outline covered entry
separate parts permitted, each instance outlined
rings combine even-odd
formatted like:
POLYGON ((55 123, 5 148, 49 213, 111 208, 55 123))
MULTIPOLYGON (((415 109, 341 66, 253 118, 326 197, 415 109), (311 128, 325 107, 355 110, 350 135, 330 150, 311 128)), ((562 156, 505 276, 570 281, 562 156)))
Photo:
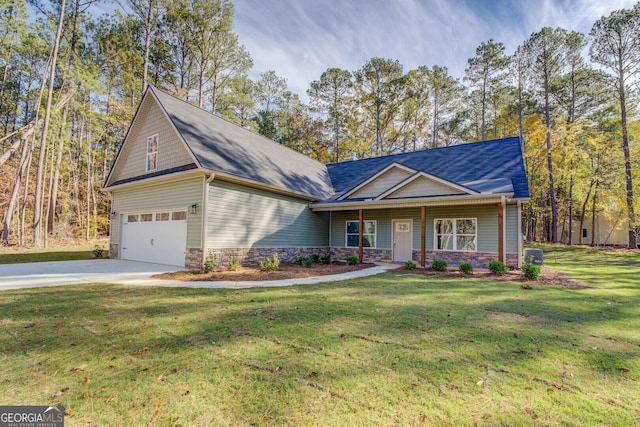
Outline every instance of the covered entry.
POLYGON ((185 263, 185 252, 187 233, 187 211, 165 211, 163 212, 155 212, 133 213, 123 215, 121 259, 123 259, 173 265, 184 267, 185 263))

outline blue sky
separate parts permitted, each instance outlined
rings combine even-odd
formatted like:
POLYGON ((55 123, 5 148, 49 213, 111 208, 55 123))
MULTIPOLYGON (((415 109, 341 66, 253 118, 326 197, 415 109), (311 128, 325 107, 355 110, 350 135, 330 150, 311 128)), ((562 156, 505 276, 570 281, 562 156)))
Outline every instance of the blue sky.
POLYGON ((588 34, 593 23, 600 17, 620 8, 632 8, 636 0, 233 0, 235 7, 235 32, 254 60, 254 66, 250 77, 256 80, 263 71, 274 70, 278 76, 286 78, 290 89, 307 101, 306 91, 311 81, 319 79, 324 70, 334 67, 355 71, 360 68, 371 58, 380 57, 399 60, 406 72, 421 65, 431 66, 435 65, 446 66, 454 77, 463 77, 468 58, 475 56, 475 48, 482 42, 490 39, 503 42, 509 55, 533 33, 545 26, 560 27, 588 34))

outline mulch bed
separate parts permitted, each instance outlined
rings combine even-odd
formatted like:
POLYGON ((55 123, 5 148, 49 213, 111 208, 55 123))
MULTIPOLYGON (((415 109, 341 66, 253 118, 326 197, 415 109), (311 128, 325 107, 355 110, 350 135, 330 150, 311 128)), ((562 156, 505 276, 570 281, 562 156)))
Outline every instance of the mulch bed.
POLYGON ((449 270, 445 272, 434 271, 429 268, 424 268, 408 269, 402 267, 393 272, 408 274, 419 274, 431 276, 439 276, 454 277, 487 279, 501 281, 506 281, 525 282, 522 286, 525 289, 534 284, 550 284, 578 288, 587 288, 588 286, 583 283, 570 278, 565 274, 543 267, 542 266, 540 277, 536 280, 530 280, 525 277, 522 271, 518 270, 509 270, 505 275, 501 276, 496 275, 487 270, 477 270, 470 274, 465 274, 455 270, 449 270))
POLYGON ((318 263, 309 268, 295 263, 289 263, 281 262, 279 267, 276 271, 270 272, 264 272, 255 266, 242 266, 238 271, 231 271, 221 268, 214 272, 208 273, 202 273, 195 271, 185 271, 155 275, 154 278, 175 280, 192 281, 256 281, 279 280, 339 274, 374 267, 376 264, 368 263, 354 265, 338 262, 333 262, 329 264, 318 263))

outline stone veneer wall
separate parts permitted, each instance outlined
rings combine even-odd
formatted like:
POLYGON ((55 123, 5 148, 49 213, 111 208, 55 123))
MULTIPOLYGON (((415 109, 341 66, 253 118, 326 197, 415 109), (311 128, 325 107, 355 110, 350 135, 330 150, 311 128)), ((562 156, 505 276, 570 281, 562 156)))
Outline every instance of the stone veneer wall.
POLYGON ((197 269, 202 268, 203 253, 200 248, 186 248, 185 267, 191 269, 197 269))
POLYGON ((244 265, 257 265, 267 257, 272 257, 274 253, 277 253, 280 260, 286 262, 293 262, 297 256, 308 256, 315 253, 316 254, 323 255, 329 252, 329 248, 324 247, 306 248, 297 248, 293 247, 289 248, 234 248, 210 249, 207 254, 215 254, 220 265, 228 265, 230 261, 234 258, 244 265))
MULTIPOLYGON (((390 263, 392 259, 392 251, 389 249, 378 249, 364 248, 363 253, 363 262, 368 263, 373 263, 377 262, 382 263, 390 263)), ((347 257, 353 255, 358 256, 358 248, 354 248, 330 247, 332 260, 345 261, 347 257)))
MULTIPOLYGON (((235 257, 241 264, 250 265, 257 265, 267 257, 271 257, 276 251, 281 261, 292 262, 299 256, 308 256, 315 253, 322 255, 330 252, 332 260, 345 261, 348 256, 353 255, 357 256, 358 248, 331 247, 299 248, 234 248, 212 249, 208 252, 216 255, 220 265, 226 265, 235 257)), ((463 262, 470 262, 474 268, 486 268, 489 261, 497 259, 497 253, 482 253, 431 251, 427 251, 426 258, 426 266, 429 267, 435 259, 445 260, 451 267, 456 267, 463 262)), ((365 248, 363 252, 363 261, 367 263, 392 263, 392 251, 388 249, 373 249, 365 248)), ((198 248, 186 248, 185 267, 192 269, 202 268, 202 250, 198 248)), ((507 266, 511 268, 518 268, 518 254, 507 254, 507 266)), ((119 244, 109 244, 109 257, 113 259, 118 258, 119 244)), ((420 260, 420 250, 413 250, 413 261, 419 264, 420 260)))
MULTIPOLYGON (((498 253, 464 252, 434 251, 426 251, 426 267, 429 267, 432 263, 434 259, 444 260, 448 263, 450 267, 456 267, 465 262, 471 263, 474 269, 486 269, 489 262, 498 259, 498 253)), ((511 268, 518 268, 518 254, 507 254, 506 265, 511 268)), ((420 261, 420 250, 413 250, 413 261, 419 265, 420 261)))

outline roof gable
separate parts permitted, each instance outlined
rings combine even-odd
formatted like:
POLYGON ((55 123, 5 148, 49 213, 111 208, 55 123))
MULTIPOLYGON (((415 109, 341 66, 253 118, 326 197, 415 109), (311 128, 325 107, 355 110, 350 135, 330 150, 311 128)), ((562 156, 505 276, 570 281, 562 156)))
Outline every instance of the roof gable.
POLYGON ((458 184, 450 182, 441 178, 423 172, 419 172, 406 180, 391 188, 379 196, 376 200, 406 198, 444 196, 466 194, 464 195, 478 194, 478 192, 464 187, 458 184))
POLYGON ((263 136, 221 118, 161 91, 151 88, 177 130, 194 156, 201 168, 231 179, 235 178, 272 188, 302 195, 313 200, 324 200, 334 192, 325 165, 263 136))
MULTIPOLYGON (((529 191, 519 137, 507 138, 418 151, 327 165, 336 194, 343 194, 353 188, 354 184, 361 183, 369 178, 371 170, 381 170, 393 163, 439 178, 482 194, 510 194, 514 198, 529 198, 529 191)), ((338 201, 338 197, 333 197, 326 202, 338 201)))
POLYGON ((121 146, 105 183, 106 187, 124 182, 129 182, 139 180, 177 171, 192 169, 196 167, 194 158, 177 131, 155 97, 147 94, 143 97, 121 146), (154 139, 156 149, 154 168, 147 168, 147 141, 150 137, 154 139))
POLYGON ((359 199, 374 198, 378 196, 389 188, 403 181, 415 173, 416 171, 399 164, 393 163, 370 177, 343 195, 339 197, 340 200, 345 199, 359 199))

